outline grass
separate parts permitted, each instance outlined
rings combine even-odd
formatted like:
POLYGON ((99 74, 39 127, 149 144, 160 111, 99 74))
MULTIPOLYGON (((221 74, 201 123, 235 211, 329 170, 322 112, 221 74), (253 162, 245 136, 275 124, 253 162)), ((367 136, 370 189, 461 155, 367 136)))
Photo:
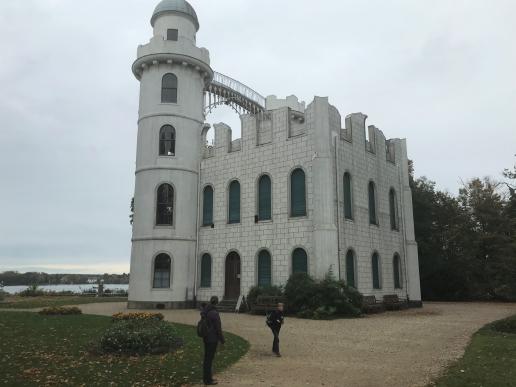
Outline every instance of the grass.
POLYGON ((7 296, 4 302, 0 303, 0 309, 26 309, 48 307, 70 305, 74 305, 94 303, 113 302, 126 302, 128 298, 114 297, 99 297, 101 298, 84 296, 45 296, 31 297, 11 296, 7 296))
POLYGON ((472 387, 493 387, 516 386, 516 333, 506 333, 497 331, 496 327, 506 323, 510 323, 516 327, 516 315, 508 319, 489 324, 481 329, 473 336, 471 341, 467 348, 463 357, 446 371, 443 376, 433 383, 432 386, 443 387, 461 387, 465 386, 472 387))
MULTIPOLYGON (((156 356, 129 357, 111 356, 96 356, 88 353, 87 348, 111 323, 110 317, 88 315, 68 316, 44 316, 29 312, 4 312, 0 313, 0 385, 15 386, 180 386, 200 382, 202 378, 202 341, 197 336, 195 327, 178 324, 173 324, 177 332, 185 340, 185 344, 178 352, 156 356)), ((249 343, 240 337, 226 333, 226 344, 223 350, 217 354, 213 371, 219 372, 231 365, 248 351, 249 343)))

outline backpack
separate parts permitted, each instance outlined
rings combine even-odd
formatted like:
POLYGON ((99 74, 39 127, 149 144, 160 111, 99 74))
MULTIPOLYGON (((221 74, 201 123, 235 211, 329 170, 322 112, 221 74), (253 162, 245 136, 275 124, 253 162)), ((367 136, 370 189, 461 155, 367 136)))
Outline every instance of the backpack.
POLYGON ((272 312, 268 312, 267 314, 266 312, 266 325, 271 328, 273 324, 272 316, 272 312))
POLYGON ((202 338, 203 338, 207 337, 210 332, 211 328, 208 320, 206 315, 202 314, 200 319, 197 325, 197 335, 202 338))

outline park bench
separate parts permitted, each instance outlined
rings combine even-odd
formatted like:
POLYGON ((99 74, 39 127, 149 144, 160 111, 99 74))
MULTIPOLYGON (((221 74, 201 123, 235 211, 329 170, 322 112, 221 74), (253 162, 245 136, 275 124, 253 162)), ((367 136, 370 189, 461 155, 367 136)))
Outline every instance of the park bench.
POLYGON ((385 311, 385 307, 382 303, 378 303, 375 296, 373 295, 371 296, 364 296, 363 299, 363 309, 365 313, 379 313, 385 311))
POLYGON ((399 310, 408 308, 408 304, 406 300, 402 299, 399 298, 397 294, 393 294, 391 295, 384 295, 383 298, 383 303, 386 309, 389 310, 399 310))
POLYGON ((251 305, 251 309, 253 313, 266 313, 273 310, 277 308, 278 303, 284 303, 284 308, 286 311, 286 298, 281 296, 258 296, 255 304, 251 305))

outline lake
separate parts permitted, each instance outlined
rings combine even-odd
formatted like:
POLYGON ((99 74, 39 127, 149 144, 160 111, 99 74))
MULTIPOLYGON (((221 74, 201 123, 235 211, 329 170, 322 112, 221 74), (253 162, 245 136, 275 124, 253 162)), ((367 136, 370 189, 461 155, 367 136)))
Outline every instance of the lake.
MULTIPOLYGON (((52 291, 56 292, 65 291, 71 291, 75 293, 81 293, 94 287, 94 285, 96 289, 97 285, 95 284, 81 284, 77 285, 41 285, 37 287, 40 289, 46 291, 52 291)), ((2 289, 7 293, 12 294, 18 293, 28 288, 28 286, 6 286, 2 289)), ((128 290, 128 284, 104 284, 104 289, 117 290, 128 290)))

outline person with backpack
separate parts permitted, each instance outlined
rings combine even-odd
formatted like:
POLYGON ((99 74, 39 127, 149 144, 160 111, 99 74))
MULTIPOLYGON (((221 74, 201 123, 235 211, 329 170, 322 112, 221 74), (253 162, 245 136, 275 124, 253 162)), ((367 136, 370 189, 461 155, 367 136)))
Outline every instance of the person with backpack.
POLYGON ((215 306, 219 303, 218 297, 213 296, 208 304, 204 306, 201 312, 201 319, 198 324, 197 329, 198 336, 203 337, 204 347, 203 378, 204 385, 214 385, 219 384, 212 378, 212 365, 217 348, 218 343, 224 344, 225 340, 222 332, 220 316, 215 306))
POLYGON ((277 357, 281 357, 279 346, 279 335, 281 327, 284 321, 283 314, 284 305, 282 303, 278 303, 277 309, 274 310, 268 314, 267 313, 266 323, 272 331, 274 337, 272 351, 277 357))

